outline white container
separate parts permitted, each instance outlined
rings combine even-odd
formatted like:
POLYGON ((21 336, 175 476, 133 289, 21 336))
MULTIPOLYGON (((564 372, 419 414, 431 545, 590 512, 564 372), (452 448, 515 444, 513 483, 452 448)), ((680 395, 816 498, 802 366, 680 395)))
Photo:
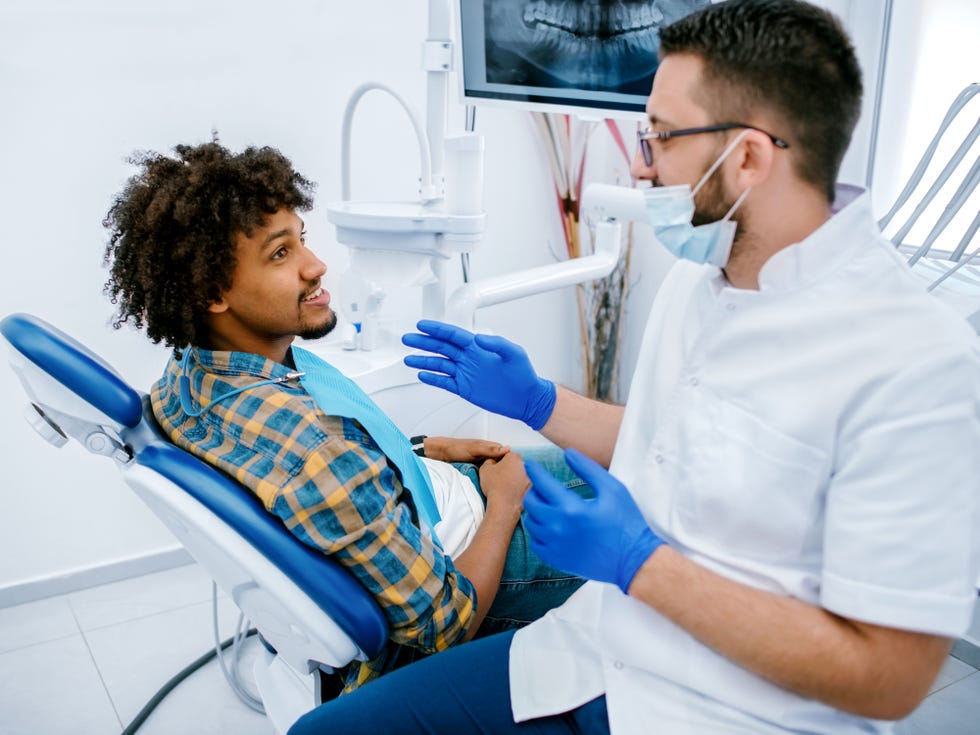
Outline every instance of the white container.
POLYGON ((484 140, 483 136, 475 133, 464 133, 447 136, 444 141, 444 149, 445 211, 451 215, 477 215, 483 213, 484 140))

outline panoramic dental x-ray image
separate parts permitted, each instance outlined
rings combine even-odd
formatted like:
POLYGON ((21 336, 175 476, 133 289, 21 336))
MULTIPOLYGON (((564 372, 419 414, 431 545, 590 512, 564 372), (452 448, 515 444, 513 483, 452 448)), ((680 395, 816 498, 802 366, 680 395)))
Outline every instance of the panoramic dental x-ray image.
POLYGON ((711 0, 495 0, 484 4, 487 45, 486 52, 487 82, 547 87, 563 87, 647 94, 658 63, 658 29, 708 4, 711 0))

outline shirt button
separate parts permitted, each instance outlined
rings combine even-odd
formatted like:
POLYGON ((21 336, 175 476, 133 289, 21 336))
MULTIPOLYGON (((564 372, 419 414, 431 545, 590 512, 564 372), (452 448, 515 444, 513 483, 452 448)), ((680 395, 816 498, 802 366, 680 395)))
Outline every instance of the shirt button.
POLYGON ((662 454, 659 454, 655 455, 655 460, 657 464, 662 464, 664 461, 664 457, 662 454))
POLYGON ((619 661, 615 661, 614 664, 614 668, 618 669, 620 670, 624 668, 624 666, 623 662, 619 661))
POLYGON ((689 384, 694 387, 696 387, 699 383, 699 381, 697 377, 692 376, 689 380, 689 384))
POLYGON ((728 303, 726 306, 727 311, 731 312, 735 310, 736 309, 736 305, 732 303, 728 303))

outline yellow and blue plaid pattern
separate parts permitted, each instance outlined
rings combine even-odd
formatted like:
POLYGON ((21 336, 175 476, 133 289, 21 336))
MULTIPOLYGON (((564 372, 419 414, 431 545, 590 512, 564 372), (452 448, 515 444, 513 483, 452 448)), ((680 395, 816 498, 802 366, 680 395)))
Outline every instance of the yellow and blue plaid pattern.
MULTIPOLYGON (((416 648, 425 654, 443 650, 462 639, 475 610, 476 594, 471 584, 418 526, 409 494, 404 491, 397 472, 357 421, 328 415, 329 407, 319 407, 296 380, 259 386, 214 404, 201 417, 191 418, 182 411, 179 394, 180 361, 171 357, 164 374, 151 391, 152 410, 166 433, 176 444, 231 475, 257 495, 268 510, 278 516, 292 533, 308 544, 329 554, 352 573, 377 600, 390 624, 390 642, 416 648)), ((286 378, 290 368, 257 355, 194 349, 188 373, 195 409, 208 404, 230 391, 269 379, 286 378)), ((377 658, 348 671, 347 690, 379 676, 394 665, 393 644, 377 658)))

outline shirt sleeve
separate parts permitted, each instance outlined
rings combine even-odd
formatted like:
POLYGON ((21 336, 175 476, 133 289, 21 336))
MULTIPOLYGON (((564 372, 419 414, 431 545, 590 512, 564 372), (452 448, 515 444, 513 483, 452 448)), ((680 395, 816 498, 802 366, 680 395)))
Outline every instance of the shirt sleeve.
POLYGON ((271 508, 300 540, 329 554, 355 576, 375 597, 391 625, 390 638, 396 642, 411 645, 430 653, 443 650, 462 639, 476 607, 476 593, 471 583, 415 524, 399 478, 373 441, 355 421, 330 417, 329 422, 342 430, 325 432, 321 443, 309 448, 296 470, 279 490, 271 508))
POLYGON ((844 418, 836 472, 828 494, 822 604, 838 614, 882 625, 955 637, 966 630, 974 602, 978 567, 980 506, 977 484, 980 473, 980 422, 978 418, 978 363, 961 355, 935 355, 907 368, 869 395, 844 418))

